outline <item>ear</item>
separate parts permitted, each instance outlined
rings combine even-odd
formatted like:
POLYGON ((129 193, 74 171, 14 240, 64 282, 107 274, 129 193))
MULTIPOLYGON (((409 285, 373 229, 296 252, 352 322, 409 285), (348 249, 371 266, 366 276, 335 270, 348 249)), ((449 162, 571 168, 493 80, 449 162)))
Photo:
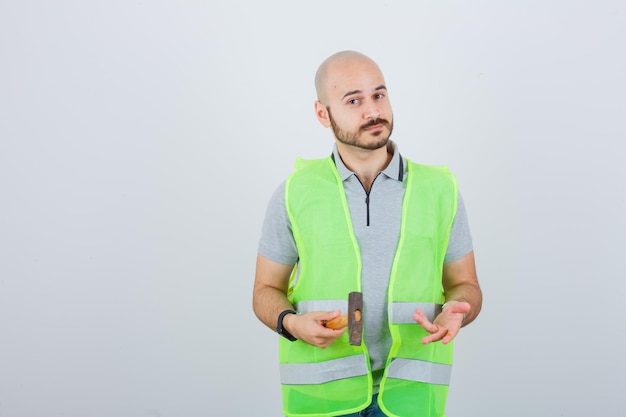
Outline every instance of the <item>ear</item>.
POLYGON ((318 120, 322 126, 326 127, 327 128, 331 126, 330 120, 329 116, 328 111, 324 105, 319 101, 315 101, 314 105, 315 109, 315 113, 318 120))

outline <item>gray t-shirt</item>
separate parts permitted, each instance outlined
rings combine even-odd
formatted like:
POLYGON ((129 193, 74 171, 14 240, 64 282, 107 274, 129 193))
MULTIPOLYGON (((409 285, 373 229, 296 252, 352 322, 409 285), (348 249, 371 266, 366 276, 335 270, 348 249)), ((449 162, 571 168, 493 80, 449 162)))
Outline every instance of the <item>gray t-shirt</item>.
MULTIPOLYGON (((363 320, 364 338, 370 356, 376 392, 391 344, 391 338, 388 327, 387 302, 387 286, 400 232, 402 203, 404 192, 404 181, 406 177, 406 163, 399 153, 395 144, 390 141, 389 151, 393 156, 388 166, 375 178, 368 196, 357 176, 344 165, 335 146, 333 155, 338 171, 343 183, 356 237, 361 251, 362 265, 363 320)), ((259 253, 265 257, 282 264, 293 265, 298 261, 298 254, 284 200, 285 183, 283 182, 273 194, 268 205, 259 246, 259 253)), ((450 262, 458 259, 472 251, 472 242, 463 201, 459 193, 456 213, 444 262, 450 262)))

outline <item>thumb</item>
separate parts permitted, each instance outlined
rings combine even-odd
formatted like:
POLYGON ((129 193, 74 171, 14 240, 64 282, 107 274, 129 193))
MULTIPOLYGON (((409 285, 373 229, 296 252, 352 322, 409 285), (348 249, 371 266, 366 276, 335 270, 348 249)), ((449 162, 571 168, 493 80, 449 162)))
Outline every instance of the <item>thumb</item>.
POLYGON ((452 301, 446 303, 446 311, 450 312, 451 313, 459 313, 466 314, 470 312, 471 307, 469 303, 468 302, 452 301))
POLYGON ((338 310, 334 310, 336 311, 319 311, 312 313, 312 318, 313 316, 316 320, 327 321, 340 316, 342 311, 338 310))
POLYGON ((347 315, 341 316, 341 312, 338 310, 334 311, 325 313, 325 318, 321 319, 324 326, 336 330, 344 328, 348 325, 347 315))
POLYGON ((341 311, 340 310, 336 310, 331 312, 327 312, 324 314, 328 315, 328 319, 333 319, 331 318, 339 317, 341 315, 341 311))

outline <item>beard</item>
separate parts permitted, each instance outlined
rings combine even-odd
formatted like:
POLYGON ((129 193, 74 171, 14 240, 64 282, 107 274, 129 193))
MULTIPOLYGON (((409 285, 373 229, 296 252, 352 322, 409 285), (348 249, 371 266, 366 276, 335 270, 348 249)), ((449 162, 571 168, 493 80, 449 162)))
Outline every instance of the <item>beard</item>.
POLYGON ((337 140, 344 144, 367 150, 376 150, 386 146, 393 130, 393 122, 380 118, 373 119, 362 125, 355 131, 345 131, 338 126, 331 114, 330 107, 327 107, 332 130, 337 140), (388 134, 382 130, 370 133, 364 131, 368 128, 379 124, 382 125, 388 129, 388 134), (377 139, 369 142, 361 141, 360 139, 363 134, 368 134, 377 139))

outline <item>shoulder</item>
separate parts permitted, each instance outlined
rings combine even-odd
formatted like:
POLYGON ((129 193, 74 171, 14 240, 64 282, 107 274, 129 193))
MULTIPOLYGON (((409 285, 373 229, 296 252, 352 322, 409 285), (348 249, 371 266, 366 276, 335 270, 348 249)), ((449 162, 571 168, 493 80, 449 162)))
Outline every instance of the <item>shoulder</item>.
POLYGON ((306 188, 311 186, 318 185, 325 180, 335 181, 336 171, 335 164, 331 157, 325 157, 327 158, 308 160, 299 158, 296 160, 294 172, 287 178, 285 187, 287 191, 287 195, 295 187, 302 187, 306 188))
POLYGON ((293 177, 305 175, 317 172, 321 170, 326 170, 331 167, 334 166, 334 162, 330 156, 325 158, 315 159, 309 159, 297 158, 294 167, 294 172, 290 176, 287 181, 293 177))
POLYGON ((417 163, 412 161, 407 158, 404 158, 407 165, 407 169, 408 171, 429 173, 435 175, 452 175, 450 170, 447 165, 432 165, 417 163))
POLYGON ((407 164, 407 175, 412 176, 414 181, 434 183, 451 186, 456 190, 456 177, 450 170, 448 166, 444 165, 430 165, 414 163, 408 159, 405 159, 407 164))

